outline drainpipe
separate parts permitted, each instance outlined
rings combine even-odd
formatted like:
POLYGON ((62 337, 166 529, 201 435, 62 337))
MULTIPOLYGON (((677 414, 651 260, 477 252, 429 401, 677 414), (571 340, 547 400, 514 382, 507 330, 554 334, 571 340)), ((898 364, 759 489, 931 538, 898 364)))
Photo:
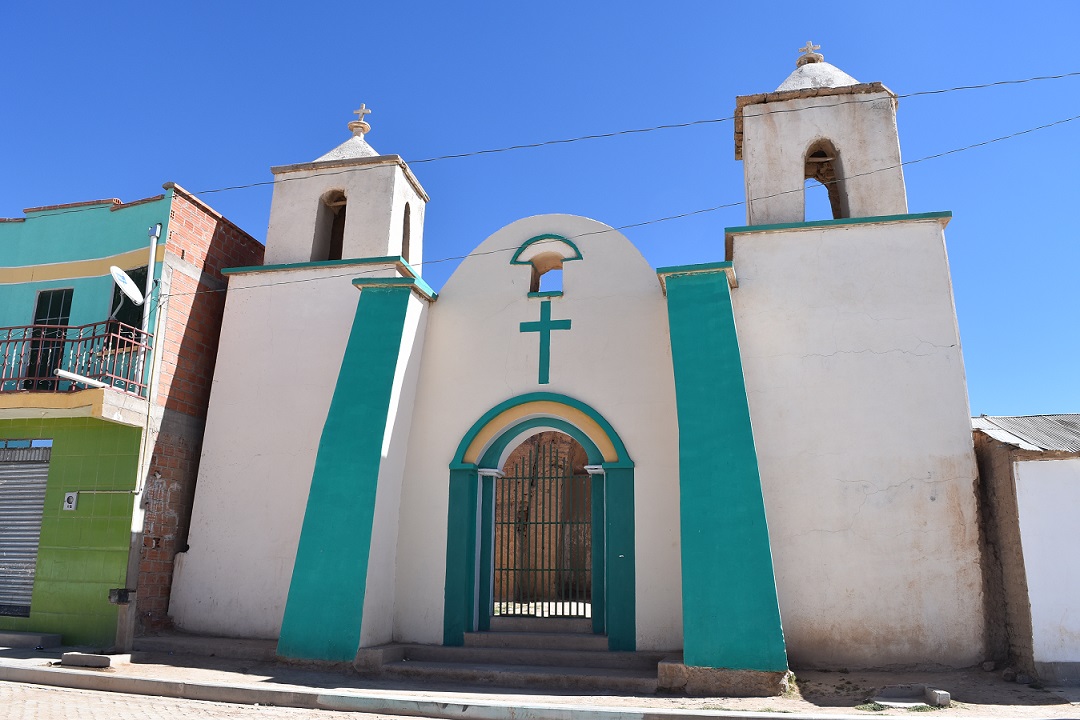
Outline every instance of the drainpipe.
POLYGON ((156 252, 157 244, 161 234, 162 228, 162 224, 158 223, 148 229, 148 234, 150 239, 149 256, 145 286, 143 310, 141 328, 144 338, 149 328, 149 316, 151 308, 150 298, 153 288, 156 260, 156 252))
MULTIPOLYGON (((156 303, 152 296, 156 262, 156 250, 163 224, 158 223, 147 229, 150 242, 141 327, 143 343, 147 341, 151 307, 156 304, 154 345, 149 354, 141 359, 138 376, 142 378, 145 365, 150 366, 146 389, 146 419, 142 434, 139 459, 140 463, 136 477, 136 487, 130 492, 135 498, 134 503, 140 503, 150 470, 152 447, 148 448, 148 441, 152 424, 153 406, 153 377, 156 351, 159 340, 156 336, 161 316, 160 295, 156 303)), ((127 653, 132 651, 137 617, 137 601, 135 589, 138 583, 143 531, 133 529, 130 536, 129 553, 123 588, 118 588, 116 595, 110 590, 110 601, 118 604, 117 623, 113 652, 127 653)))

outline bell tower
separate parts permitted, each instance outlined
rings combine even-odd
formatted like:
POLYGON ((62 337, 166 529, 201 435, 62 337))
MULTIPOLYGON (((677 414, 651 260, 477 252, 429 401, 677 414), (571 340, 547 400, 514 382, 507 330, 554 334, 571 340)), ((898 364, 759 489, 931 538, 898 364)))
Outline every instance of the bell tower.
POLYGON ((365 117, 372 111, 363 104, 355 113, 359 118, 347 124, 352 136, 343 143, 312 162, 271 168, 275 178, 265 259, 268 265, 399 256, 418 269, 422 263, 423 218, 428 197, 400 155, 381 155, 366 142, 365 135, 372 129, 365 117))
POLYGON ((805 181, 813 179, 826 186, 834 219, 907 214, 907 203, 896 121, 897 96, 881 83, 862 83, 826 61, 809 41, 797 61, 797 68, 774 92, 738 97, 735 118, 736 159, 743 161, 746 190, 747 222, 749 226, 805 222, 805 181))

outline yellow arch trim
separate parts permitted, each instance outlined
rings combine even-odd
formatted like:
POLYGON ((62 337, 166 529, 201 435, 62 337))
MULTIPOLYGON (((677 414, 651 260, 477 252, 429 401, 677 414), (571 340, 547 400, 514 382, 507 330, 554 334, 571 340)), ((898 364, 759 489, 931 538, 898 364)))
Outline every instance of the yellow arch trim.
POLYGON ((558 402, 545 400, 530 402, 507 409, 490 420, 476 435, 466 451, 463 460, 467 463, 477 463, 484 452, 502 431, 529 417, 545 416, 561 419, 575 426, 589 437, 597 447, 606 462, 615 462, 619 460, 614 443, 600 425, 583 411, 558 402))

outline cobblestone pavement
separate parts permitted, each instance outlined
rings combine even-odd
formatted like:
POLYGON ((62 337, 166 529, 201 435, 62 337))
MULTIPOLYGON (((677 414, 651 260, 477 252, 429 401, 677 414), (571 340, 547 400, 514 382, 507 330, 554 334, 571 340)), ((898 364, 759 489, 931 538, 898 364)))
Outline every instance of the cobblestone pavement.
POLYGON ((7 682, 0 682, 0 720, 116 720, 145 720, 174 719, 195 720, 223 718, 274 720, 404 720, 384 715, 221 703, 63 688, 7 682))

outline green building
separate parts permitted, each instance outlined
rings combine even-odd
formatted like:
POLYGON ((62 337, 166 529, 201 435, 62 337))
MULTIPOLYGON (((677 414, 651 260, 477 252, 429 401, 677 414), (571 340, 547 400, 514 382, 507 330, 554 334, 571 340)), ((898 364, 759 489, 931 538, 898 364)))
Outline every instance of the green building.
POLYGON ((261 261, 263 246, 181 188, 169 182, 161 195, 127 203, 112 199, 25 209, 23 218, 0 219, 0 630, 57 633, 66 645, 125 646, 133 635, 164 622, 175 549, 186 533, 223 299, 222 267, 261 261), (112 266, 125 270, 142 292, 151 289, 142 307, 123 295, 109 272, 112 266))

